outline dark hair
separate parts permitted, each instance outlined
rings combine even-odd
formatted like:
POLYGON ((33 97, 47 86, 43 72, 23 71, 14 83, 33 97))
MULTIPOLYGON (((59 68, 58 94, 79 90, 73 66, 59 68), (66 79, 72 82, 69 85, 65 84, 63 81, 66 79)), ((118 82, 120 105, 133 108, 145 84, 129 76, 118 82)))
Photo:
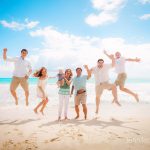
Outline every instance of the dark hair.
POLYGON ((24 52, 26 52, 28 55, 28 50, 27 49, 23 49, 22 48, 21 53, 24 52))
POLYGON ((77 69, 76 67, 76 72, 78 69, 81 70, 82 73, 82 68, 78 67, 77 69))
POLYGON ((71 80, 71 79, 73 75, 72 70, 70 69, 66 69, 65 71, 65 75, 69 70, 70 72, 69 80, 71 80))
POLYGON ((46 72, 48 70, 44 67, 40 68, 42 69, 36 71, 33 75, 35 77, 41 77, 42 76, 42 72, 45 68, 46 72))
POLYGON ((98 62, 100 62, 100 61, 104 62, 104 60, 102 59, 98 59, 97 63, 98 62))

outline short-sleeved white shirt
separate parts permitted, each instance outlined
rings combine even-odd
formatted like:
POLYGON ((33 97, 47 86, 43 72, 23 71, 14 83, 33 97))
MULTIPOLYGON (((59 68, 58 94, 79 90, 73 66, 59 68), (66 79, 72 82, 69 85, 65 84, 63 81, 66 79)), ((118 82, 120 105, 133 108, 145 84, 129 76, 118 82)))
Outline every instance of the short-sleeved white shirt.
POLYGON ((112 67, 112 64, 104 64, 102 68, 100 68, 97 66, 92 68, 92 73, 94 74, 95 80, 95 84, 98 85, 101 83, 106 82, 110 81, 109 80, 109 69, 113 68, 112 67))
POLYGON ((29 70, 33 69, 32 68, 31 65, 29 61, 25 59, 22 59, 22 57, 15 57, 13 58, 7 58, 6 61, 10 62, 14 62, 14 66, 15 68, 14 69, 13 76, 18 77, 26 77, 24 76, 29 75, 29 70))
POLYGON ((124 73, 125 73, 125 63, 126 61, 124 57, 119 57, 121 58, 115 59, 115 71, 117 74, 124 73))

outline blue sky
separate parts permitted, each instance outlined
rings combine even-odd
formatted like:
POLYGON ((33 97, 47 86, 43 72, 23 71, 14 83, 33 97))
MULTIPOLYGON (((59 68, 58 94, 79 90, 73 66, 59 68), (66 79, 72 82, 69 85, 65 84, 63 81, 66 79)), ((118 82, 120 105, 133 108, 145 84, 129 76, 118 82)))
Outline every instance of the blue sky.
MULTIPOLYGON (((83 57, 80 57, 78 54, 80 49, 82 55, 83 51, 84 52, 83 48, 87 48, 89 53, 91 53, 92 49, 101 49, 105 47, 110 49, 111 53, 116 49, 120 48, 128 47, 130 52, 130 47, 137 49, 141 46, 144 52, 140 52, 139 58, 141 55, 144 59, 149 59, 144 56, 149 48, 150 42, 150 0, 103 0, 20 0, 0 0, 0 48, 8 47, 9 51, 8 54, 11 56, 15 56, 19 54, 21 48, 27 48, 32 59, 35 54, 39 53, 39 58, 36 58, 33 65, 34 67, 39 66, 38 60, 46 54, 47 57, 47 50, 49 57, 46 59, 51 59, 55 55, 72 53, 73 52, 76 57, 76 60, 80 62, 75 64, 71 62, 71 67, 82 64, 83 57), (62 48, 61 44, 65 39, 66 43, 66 51, 62 48), (114 39, 115 41, 114 45, 119 42, 122 41, 118 47, 113 47, 114 39), (63 40, 57 39, 56 36, 60 36, 63 40), (33 24, 29 27, 27 26, 29 23, 33 24), (97 44, 101 42, 104 46, 97 44), (15 22, 15 25, 12 26, 12 22, 15 22), (52 46, 50 45, 51 41, 53 41, 52 46), (83 43, 84 46, 79 47, 83 43), (57 51, 57 54, 52 52, 57 51), (38 31, 40 31, 40 36, 38 32, 38 31), (110 46, 107 47, 108 43, 110 46), (57 46, 60 44, 60 47, 57 46), (16 23, 18 23, 17 27, 16 23)), ((50 69, 59 68, 59 63, 54 63, 53 61, 53 65, 50 65, 50 69)), ((93 61, 96 54, 89 60, 89 64, 94 65, 93 61)), ((67 63, 65 55, 61 60, 65 66, 66 62, 67 63)), ((131 52, 131 56, 137 55, 137 51, 131 52)), ((9 64, 4 64, 1 59, 2 68, 9 64)), ((44 65, 51 62, 47 61, 40 65, 44 65)), ((67 55, 68 57, 72 57, 71 55, 67 55)), ((8 71, 4 69, 4 72, 8 72, 8 71)), ((148 66, 148 60, 146 62, 148 66)), ((122 53, 126 53, 127 51, 122 53)))

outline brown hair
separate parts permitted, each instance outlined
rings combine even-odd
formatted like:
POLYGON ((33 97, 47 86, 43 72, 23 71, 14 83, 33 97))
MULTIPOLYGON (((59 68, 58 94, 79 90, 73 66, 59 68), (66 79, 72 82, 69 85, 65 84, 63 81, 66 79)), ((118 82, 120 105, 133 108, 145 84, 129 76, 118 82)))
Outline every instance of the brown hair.
POLYGON ((42 72, 45 68, 46 72, 48 70, 44 67, 40 68, 42 69, 36 71, 33 75, 35 77, 41 77, 42 76, 42 72))
POLYGON ((97 63, 98 62, 100 62, 100 61, 104 62, 104 60, 102 59, 98 59, 97 63))
POLYGON ((81 70, 82 73, 82 68, 79 67, 75 69, 77 70, 75 71, 80 70, 81 70))
POLYGON ((71 69, 66 69, 65 71, 65 75, 69 70, 70 74, 69 79, 70 81, 72 77, 73 75, 73 74, 71 69))
POLYGON ((24 52, 26 52, 28 55, 28 50, 27 49, 23 49, 22 48, 21 53, 24 52))

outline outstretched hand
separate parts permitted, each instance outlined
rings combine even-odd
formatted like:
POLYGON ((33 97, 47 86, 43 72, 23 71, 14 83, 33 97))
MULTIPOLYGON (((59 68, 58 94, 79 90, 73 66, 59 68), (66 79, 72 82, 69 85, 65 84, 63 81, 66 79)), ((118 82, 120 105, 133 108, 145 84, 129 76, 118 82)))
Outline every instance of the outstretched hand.
POLYGON ((135 61, 138 62, 142 61, 141 60, 141 59, 136 57, 135 61))
POLYGON ((4 52, 6 53, 7 52, 7 48, 4 48, 3 51, 4 52))
POLYGON ((106 55, 107 55, 107 51, 105 50, 102 52, 106 55))
POLYGON ((88 65, 84 65, 84 68, 87 69, 88 69, 88 65))
POLYGON ((114 55, 112 53, 110 56, 111 59, 114 59, 114 55))

